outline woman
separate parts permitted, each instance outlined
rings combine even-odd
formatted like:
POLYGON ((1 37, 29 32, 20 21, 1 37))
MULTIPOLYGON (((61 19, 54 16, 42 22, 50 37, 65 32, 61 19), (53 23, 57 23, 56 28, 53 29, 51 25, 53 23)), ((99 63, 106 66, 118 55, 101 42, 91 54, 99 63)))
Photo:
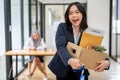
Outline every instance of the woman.
MULTIPOLYGON (((56 35, 56 43, 57 51, 55 55, 51 61, 48 66, 52 72, 56 75, 57 79, 58 80, 79 80, 80 74, 81 76, 81 71, 79 72, 73 72, 74 69, 78 69, 84 64, 82 63, 78 60, 79 59, 73 58, 71 57, 67 50, 66 46, 68 42, 71 42, 76 44, 79 45, 80 37, 82 32, 86 30, 88 27, 87 22, 87 18, 86 13, 83 6, 78 2, 73 2, 75 3, 71 3, 68 7, 65 14, 65 23, 63 23, 59 24, 56 35)), ((95 69, 95 71, 99 71, 97 72, 103 71, 108 67, 110 63, 109 64, 109 60, 104 60, 97 63, 99 64, 95 69)), ((88 80, 89 73, 87 69, 85 69, 83 75, 85 76, 85 80, 88 80)))
MULTIPOLYGON (((45 50, 46 48, 46 43, 45 45, 44 41, 40 36, 39 31, 38 33, 37 29, 32 29, 32 31, 31 36, 25 44, 24 47, 24 49, 33 50, 45 50)), ((28 68, 29 72, 28 77, 32 77, 33 74, 37 66, 38 66, 39 70, 44 74, 44 80, 47 80, 47 75, 45 69, 44 57, 42 56, 32 56, 32 62, 33 60, 31 67, 28 63, 28 68)))

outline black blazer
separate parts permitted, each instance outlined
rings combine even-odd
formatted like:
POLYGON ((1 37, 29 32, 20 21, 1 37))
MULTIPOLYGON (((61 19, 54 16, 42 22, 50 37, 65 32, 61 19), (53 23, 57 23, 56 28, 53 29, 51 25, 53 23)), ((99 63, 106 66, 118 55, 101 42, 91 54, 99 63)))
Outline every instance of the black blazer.
MULTIPOLYGON (((74 43, 74 38, 73 31, 71 34, 66 28, 66 24, 64 23, 60 23, 62 24, 59 24, 56 35, 56 43, 57 51, 55 55, 52 59, 48 65, 49 69, 58 77, 62 77, 61 78, 65 77, 68 71, 70 66, 68 64, 68 59, 72 58, 71 57, 70 54, 69 54, 67 49, 66 46, 68 41, 74 43)), ((84 73, 85 75, 89 75, 89 74, 88 70, 85 70, 84 73)), ((71 27, 72 29, 72 26, 71 27)))

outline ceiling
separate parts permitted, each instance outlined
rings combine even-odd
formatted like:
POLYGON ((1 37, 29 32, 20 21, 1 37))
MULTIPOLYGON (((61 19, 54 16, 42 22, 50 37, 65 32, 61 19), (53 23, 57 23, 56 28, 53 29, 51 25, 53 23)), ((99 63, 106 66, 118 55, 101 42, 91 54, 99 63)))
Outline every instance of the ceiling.
POLYGON ((75 2, 87 3, 87 0, 38 0, 41 2, 47 4, 64 4, 68 3, 75 2))

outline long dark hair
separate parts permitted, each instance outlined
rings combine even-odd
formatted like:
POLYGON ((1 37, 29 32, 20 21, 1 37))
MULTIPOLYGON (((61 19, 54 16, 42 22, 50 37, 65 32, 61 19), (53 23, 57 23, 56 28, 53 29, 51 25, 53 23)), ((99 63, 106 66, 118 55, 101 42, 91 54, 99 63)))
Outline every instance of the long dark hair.
POLYGON ((87 19, 86 12, 82 4, 78 2, 74 2, 70 4, 67 9, 65 13, 65 14, 64 18, 65 16, 65 21, 67 25, 67 28, 71 33, 72 27, 69 27, 73 25, 72 24, 69 19, 69 13, 70 9, 74 4, 82 14, 83 18, 80 26, 80 29, 84 30, 88 27, 87 23, 87 19))

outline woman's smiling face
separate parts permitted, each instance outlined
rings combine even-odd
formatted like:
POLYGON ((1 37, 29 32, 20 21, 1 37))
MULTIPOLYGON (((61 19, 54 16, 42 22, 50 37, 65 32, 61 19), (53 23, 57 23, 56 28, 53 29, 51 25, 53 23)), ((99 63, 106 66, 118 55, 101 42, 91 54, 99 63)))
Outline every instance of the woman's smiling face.
POLYGON ((38 40, 39 36, 37 33, 33 33, 35 34, 32 34, 32 38, 35 40, 38 40))
POLYGON ((69 13, 69 19, 73 26, 75 27, 79 27, 81 23, 83 16, 82 18, 82 14, 74 4, 73 6, 71 6, 69 13))

